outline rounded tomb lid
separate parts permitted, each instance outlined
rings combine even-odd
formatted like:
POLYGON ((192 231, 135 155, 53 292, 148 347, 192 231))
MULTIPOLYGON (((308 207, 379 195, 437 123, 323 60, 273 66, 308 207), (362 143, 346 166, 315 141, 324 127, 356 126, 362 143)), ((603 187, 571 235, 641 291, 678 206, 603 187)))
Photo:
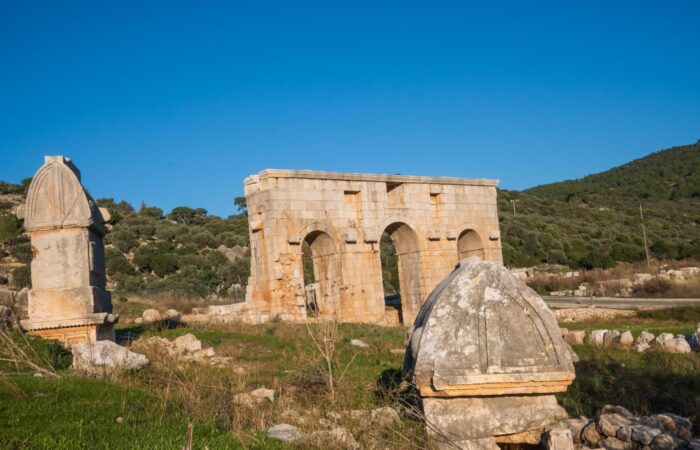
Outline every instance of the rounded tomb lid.
POLYGON ((436 287, 422 307, 414 323, 404 363, 404 373, 411 377, 423 396, 468 396, 551 393, 565 391, 574 378, 572 350, 563 340, 554 316, 541 298, 500 264, 471 257, 459 263, 456 269, 436 287))
POLYGON ((62 156, 45 156, 45 162, 34 176, 30 185, 24 210, 26 228, 31 231, 63 228, 84 227, 89 227, 101 235, 105 234, 103 226, 104 220, 96 203, 80 182, 80 172, 70 159, 62 156))

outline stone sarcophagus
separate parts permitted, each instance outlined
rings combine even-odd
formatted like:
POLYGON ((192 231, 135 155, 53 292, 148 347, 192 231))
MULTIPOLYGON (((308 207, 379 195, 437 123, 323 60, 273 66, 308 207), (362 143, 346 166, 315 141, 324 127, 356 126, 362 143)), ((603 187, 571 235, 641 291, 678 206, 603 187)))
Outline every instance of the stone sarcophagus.
POLYGON ((558 405, 554 394, 565 391, 574 379, 573 355, 571 349, 563 340, 554 316, 539 296, 515 277, 502 265, 473 257, 462 261, 452 273, 436 287, 422 307, 414 324, 404 363, 404 372, 419 390, 429 433, 460 448, 497 448, 496 443, 538 443, 545 427, 566 417, 565 411, 558 405))
POLYGON ((33 255, 31 270, 32 287, 29 293, 28 308, 28 319, 21 321, 22 328, 32 333, 50 339, 57 339, 68 344, 107 339, 114 340, 114 325, 119 317, 112 315, 111 295, 106 289, 106 281, 103 239, 105 232, 103 215, 90 195, 81 184, 79 171, 68 158, 61 156, 46 156, 44 164, 34 176, 28 192, 27 201, 21 213, 24 218, 24 225, 30 236, 33 255))

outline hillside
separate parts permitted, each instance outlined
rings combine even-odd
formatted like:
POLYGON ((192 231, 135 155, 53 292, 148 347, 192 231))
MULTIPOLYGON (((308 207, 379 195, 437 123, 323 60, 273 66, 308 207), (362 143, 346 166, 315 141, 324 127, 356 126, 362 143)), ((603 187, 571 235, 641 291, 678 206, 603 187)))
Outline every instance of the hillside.
POLYGON ((693 145, 680 146, 656 152, 644 157, 600 173, 590 175, 578 180, 571 180, 538 186, 522 192, 538 197, 575 203, 593 203, 597 201, 604 205, 614 199, 643 200, 673 200, 695 198, 700 198, 700 142, 693 145))
MULTIPOLYGON (((696 144, 661 151, 604 172, 573 180, 540 186, 520 192, 499 190, 498 201, 505 264, 516 267, 532 266, 544 263, 561 264, 576 268, 610 267, 619 262, 643 261, 645 257, 639 210, 642 204, 651 255, 658 259, 700 258, 700 145, 696 144)), ((108 208, 112 216, 111 232, 105 237, 108 279, 116 297, 137 294, 156 294, 163 293, 210 299, 242 299, 249 268, 247 219, 242 199, 235 200, 242 213, 224 218, 209 215, 201 208, 178 207, 166 214, 158 208, 143 205, 137 210, 130 204, 109 199, 97 199, 100 205, 108 208)), ((17 288, 28 285, 31 248, 14 211, 23 198, 30 180, 24 180, 20 186, 0 181, 0 285, 7 284, 17 288)), ((388 292, 392 292, 392 257, 382 259, 388 292)))
POLYGON ((610 267, 617 261, 630 262, 643 260, 645 256, 639 209, 642 205, 652 257, 660 259, 674 259, 700 256, 700 143, 663 150, 615 168, 579 179, 543 185, 520 192, 499 191, 499 211, 504 242, 504 256, 508 265, 527 266, 546 262, 564 264, 574 267, 610 267), (511 201, 515 201, 516 215, 511 201))

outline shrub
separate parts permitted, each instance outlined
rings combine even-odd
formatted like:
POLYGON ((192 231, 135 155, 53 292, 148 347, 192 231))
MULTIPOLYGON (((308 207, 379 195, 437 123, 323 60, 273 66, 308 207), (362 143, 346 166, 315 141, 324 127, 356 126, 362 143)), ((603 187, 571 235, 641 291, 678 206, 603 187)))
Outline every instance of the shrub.
POLYGON ((10 249, 10 254, 20 262, 24 264, 28 264, 31 263, 32 257, 32 251, 31 246, 29 242, 24 242, 13 245, 10 249))
POLYGON ((673 284, 668 280, 658 277, 654 277, 647 281, 642 285, 634 288, 634 294, 639 295, 656 295, 665 293, 671 290, 673 284))
POLYGON ((21 227, 19 221, 16 216, 12 215, 2 215, 0 218, 0 244, 16 239, 20 234, 21 227))
POLYGON ((22 266, 14 269, 12 275, 13 284, 16 289, 21 289, 27 287, 31 287, 31 271, 29 266, 22 266))

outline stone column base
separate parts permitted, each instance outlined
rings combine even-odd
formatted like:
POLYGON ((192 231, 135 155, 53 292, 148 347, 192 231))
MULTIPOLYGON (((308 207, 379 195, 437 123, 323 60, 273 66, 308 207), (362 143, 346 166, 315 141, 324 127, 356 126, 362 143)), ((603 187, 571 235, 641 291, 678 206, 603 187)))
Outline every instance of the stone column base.
POLYGON ((120 316, 107 313, 94 313, 82 317, 47 320, 35 319, 27 319, 20 321, 22 328, 29 333, 48 340, 58 340, 67 345, 82 343, 95 342, 99 340, 106 340, 115 341, 115 335, 114 327, 120 316))

